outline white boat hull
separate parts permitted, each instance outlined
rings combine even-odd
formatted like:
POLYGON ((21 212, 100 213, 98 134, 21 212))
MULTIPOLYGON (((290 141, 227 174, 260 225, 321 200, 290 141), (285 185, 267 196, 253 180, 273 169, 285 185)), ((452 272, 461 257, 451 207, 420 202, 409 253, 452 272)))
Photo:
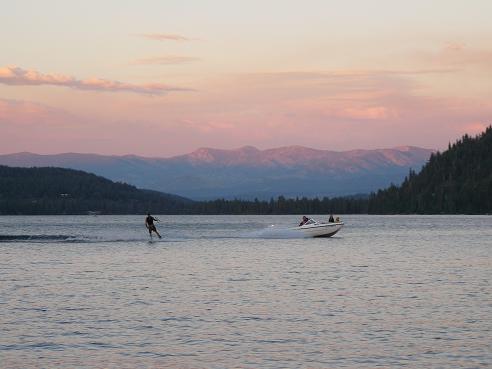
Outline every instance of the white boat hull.
POLYGON ((308 224, 290 229, 301 233, 306 237, 330 237, 337 233, 343 226, 345 224, 342 222, 338 222, 334 223, 320 223, 308 224))

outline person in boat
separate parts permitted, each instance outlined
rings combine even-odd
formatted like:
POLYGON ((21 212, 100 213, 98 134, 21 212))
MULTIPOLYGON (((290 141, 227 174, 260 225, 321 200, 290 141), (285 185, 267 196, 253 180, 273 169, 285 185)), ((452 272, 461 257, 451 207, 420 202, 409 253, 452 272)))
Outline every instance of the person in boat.
POLYGON ((161 237, 161 236, 158 232, 155 226, 154 221, 159 221, 159 219, 150 215, 150 213, 148 213, 146 218, 145 220, 145 224, 149 232, 150 237, 152 237, 152 232, 155 232, 160 239, 161 237))
POLYGON ((335 220, 336 223, 339 223, 340 222, 340 218, 338 216, 335 220))
POLYGON ((330 214, 329 221, 329 223, 334 223, 335 221, 333 215, 334 214, 330 214))
POLYGON ((302 220, 299 225, 299 226, 303 226, 303 225, 307 224, 307 223, 310 219, 308 217, 304 216, 303 215, 302 220))

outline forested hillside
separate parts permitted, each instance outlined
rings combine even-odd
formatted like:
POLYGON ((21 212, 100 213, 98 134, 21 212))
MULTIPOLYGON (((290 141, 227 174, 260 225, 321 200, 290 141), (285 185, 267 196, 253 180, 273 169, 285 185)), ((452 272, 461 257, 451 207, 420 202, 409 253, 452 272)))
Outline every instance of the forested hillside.
POLYGON ((418 174, 412 171, 400 187, 392 186, 387 189, 378 191, 369 198, 368 212, 375 214, 395 214, 402 213, 437 214, 441 213, 452 214, 460 213, 469 214, 479 214, 492 213, 492 126, 488 126, 485 132, 475 137, 466 135, 448 148, 445 152, 433 154, 428 162, 418 174))
POLYGON ((102 177, 76 170, 57 168, 16 168, 0 166, 0 214, 85 214, 90 211, 113 214, 144 213, 148 211, 176 213, 182 211, 186 204, 192 202, 182 197, 152 191, 140 190, 133 186, 122 183, 115 183, 102 177))

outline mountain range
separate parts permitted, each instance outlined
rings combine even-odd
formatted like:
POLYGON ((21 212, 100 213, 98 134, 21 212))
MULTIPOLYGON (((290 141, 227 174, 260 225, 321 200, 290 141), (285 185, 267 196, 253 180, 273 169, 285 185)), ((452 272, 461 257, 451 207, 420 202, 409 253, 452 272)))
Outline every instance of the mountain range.
POLYGON ((250 146, 246 146, 232 150, 226 150, 207 148, 201 148, 189 154, 165 158, 151 158, 132 155, 114 156, 91 154, 68 153, 52 155, 42 155, 25 152, 5 155, 0 155, 0 165, 23 167, 38 167, 53 166, 88 171, 115 181, 128 183, 138 187, 176 194, 198 200, 221 198, 264 199, 281 195, 288 197, 327 197, 364 194, 386 187, 392 183, 400 184, 411 168, 418 171, 428 160, 433 150, 409 146, 404 146, 387 149, 339 151, 321 150, 298 146, 285 147, 263 150, 250 146))

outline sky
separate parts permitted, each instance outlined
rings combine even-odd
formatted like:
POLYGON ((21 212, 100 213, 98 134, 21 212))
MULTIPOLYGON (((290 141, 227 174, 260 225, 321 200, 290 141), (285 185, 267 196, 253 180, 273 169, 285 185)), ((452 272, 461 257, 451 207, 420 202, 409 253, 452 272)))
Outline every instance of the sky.
POLYGON ((261 149, 294 145, 333 150, 385 148, 406 145, 442 150, 465 133, 476 135, 492 122, 492 1, 488 0, 370 0, 302 0, 220 0, 104 1, 4 0, 0 6, 0 154, 28 151, 43 154, 70 152, 166 157, 187 153, 201 147, 232 149, 251 144, 261 149))

